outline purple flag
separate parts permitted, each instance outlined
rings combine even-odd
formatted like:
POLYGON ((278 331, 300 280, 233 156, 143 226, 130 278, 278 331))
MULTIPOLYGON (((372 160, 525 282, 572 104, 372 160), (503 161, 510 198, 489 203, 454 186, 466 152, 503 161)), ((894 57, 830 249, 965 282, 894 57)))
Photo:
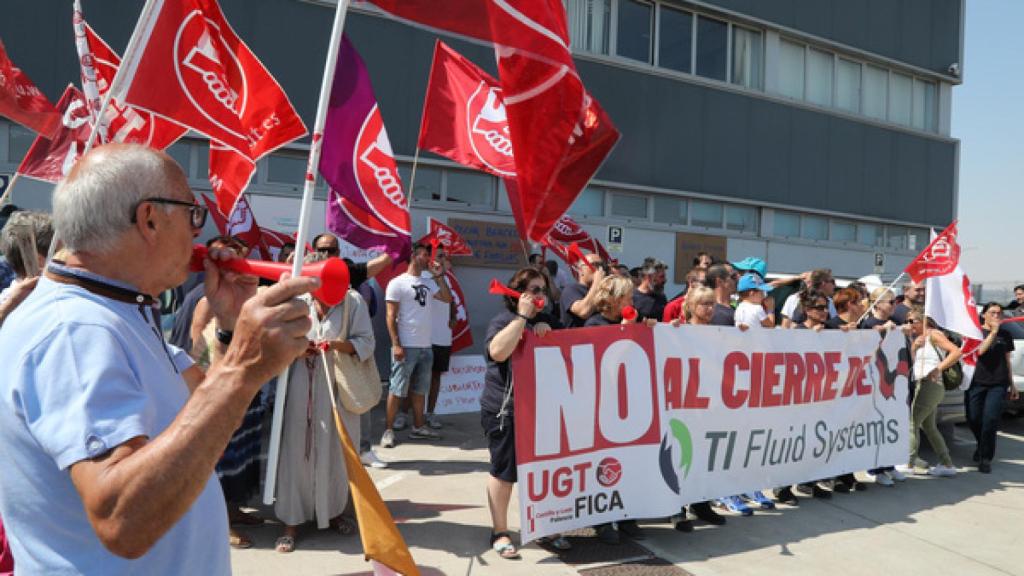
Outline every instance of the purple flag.
POLYGON ((391 147, 363 61, 347 38, 343 37, 330 96, 319 168, 321 174, 330 186, 327 214, 327 228, 351 244, 364 249, 377 248, 389 253, 396 262, 407 259, 411 245, 409 209, 399 176, 391 147))

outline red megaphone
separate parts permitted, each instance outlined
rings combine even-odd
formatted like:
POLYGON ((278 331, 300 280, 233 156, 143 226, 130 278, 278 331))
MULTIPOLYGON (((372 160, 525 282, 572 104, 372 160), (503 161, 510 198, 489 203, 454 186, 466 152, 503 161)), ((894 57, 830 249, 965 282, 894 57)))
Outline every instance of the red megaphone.
MULTIPOLYGON (((489 289, 489 293, 499 295, 507 296, 514 299, 520 298, 522 294, 519 292, 507 287, 499 282, 497 279, 492 279, 489 289)), ((539 310, 543 308, 545 304, 545 300, 541 296, 533 299, 534 306, 539 310)))
MULTIPOLYGON (((329 306, 334 306, 342 302, 350 286, 349 271, 344 261, 336 257, 303 266, 301 270, 301 276, 319 278, 321 282, 320 288, 313 292, 313 296, 329 306)), ((290 264, 256 260, 235 259, 227 261, 214 261, 220 268, 237 273, 256 276, 273 281, 278 281, 283 273, 291 272, 292 268, 290 264)), ((208 250, 204 245, 194 245, 190 268, 194 272, 203 271, 203 261, 207 258, 208 250)))
POLYGON ((576 242, 572 242, 569 246, 568 250, 570 255, 572 256, 574 260, 582 260, 588 267, 592 272, 596 270, 595 266, 588 260, 586 258, 576 242))
POLYGON ((630 322, 634 321, 636 318, 638 313, 635 307, 628 305, 623 307, 621 311, 622 318, 630 322))

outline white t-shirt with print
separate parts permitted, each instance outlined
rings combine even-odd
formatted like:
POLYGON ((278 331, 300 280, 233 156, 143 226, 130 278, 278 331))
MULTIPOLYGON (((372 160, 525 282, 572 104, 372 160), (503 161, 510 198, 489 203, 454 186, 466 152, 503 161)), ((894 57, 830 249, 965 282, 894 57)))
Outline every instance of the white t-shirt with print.
POLYGON ((392 279, 388 284, 385 296, 387 302, 397 302, 399 307, 396 321, 399 339, 401 347, 426 348, 431 347, 431 323, 430 302, 438 291, 437 285, 432 279, 414 276, 406 272, 392 279))
POLYGON ((769 316, 761 305, 754 304, 746 301, 741 301, 737 306, 734 313, 734 320, 736 327, 743 323, 750 328, 757 329, 763 328, 761 322, 769 316))
MULTIPOLYGON (((431 314, 431 344, 437 346, 451 346, 452 342, 452 331, 449 325, 450 315, 450 308, 453 304, 443 302, 433 297, 430 302, 431 314)), ((424 278, 433 282, 431 273, 427 271, 422 274, 424 278)), ((444 279, 451 293, 451 286, 446 277, 444 279)))

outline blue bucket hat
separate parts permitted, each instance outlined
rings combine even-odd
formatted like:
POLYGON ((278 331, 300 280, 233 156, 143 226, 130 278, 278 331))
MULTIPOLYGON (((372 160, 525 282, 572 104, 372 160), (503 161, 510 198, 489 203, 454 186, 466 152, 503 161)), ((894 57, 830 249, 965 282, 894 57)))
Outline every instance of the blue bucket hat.
POLYGON ((765 279, 767 270, 766 264, 762 259, 754 257, 748 257, 738 262, 734 262, 731 264, 737 271, 744 272, 753 272, 759 275, 761 279, 765 279))
POLYGON ((737 284, 736 292, 744 292, 750 290, 759 290, 767 294, 773 290, 772 286, 763 282, 756 274, 751 273, 747 273, 740 278, 737 284))

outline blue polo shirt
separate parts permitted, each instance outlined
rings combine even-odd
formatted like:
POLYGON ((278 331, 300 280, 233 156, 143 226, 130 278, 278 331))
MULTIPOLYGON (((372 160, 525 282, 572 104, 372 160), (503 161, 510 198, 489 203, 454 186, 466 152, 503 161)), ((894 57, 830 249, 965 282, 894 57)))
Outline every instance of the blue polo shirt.
POLYGON ((10 315, 0 331, 0 365, 5 373, 0 382, 0 509, 19 574, 167 574, 230 574, 226 505, 217 478, 212 473, 202 493, 188 511, 143 557, 131 561, 113 555, 98 541, 70 477, 69 467, 79 461, 96 457, 137 436, 155 438, 170 425, 190 396, 181 374, 191 363, 181 351, 166 344, 153 323, 149 307, 102 297, 80 287, 56 282, 41 277, 34 292, 10 315))

